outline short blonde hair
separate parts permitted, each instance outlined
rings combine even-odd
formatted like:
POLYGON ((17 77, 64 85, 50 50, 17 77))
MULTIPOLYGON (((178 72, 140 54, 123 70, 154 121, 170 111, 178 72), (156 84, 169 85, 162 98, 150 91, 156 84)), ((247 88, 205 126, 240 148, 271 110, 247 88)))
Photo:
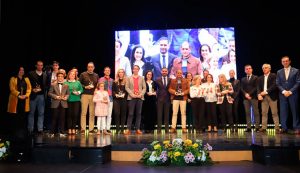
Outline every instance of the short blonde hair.
POLYGON ((192 83, 194 85, 195 85, 197 80, 200 79, 200 85, 201 83, 201 76, 199 75, 195 75, 197 76, 194 76, 192 83))

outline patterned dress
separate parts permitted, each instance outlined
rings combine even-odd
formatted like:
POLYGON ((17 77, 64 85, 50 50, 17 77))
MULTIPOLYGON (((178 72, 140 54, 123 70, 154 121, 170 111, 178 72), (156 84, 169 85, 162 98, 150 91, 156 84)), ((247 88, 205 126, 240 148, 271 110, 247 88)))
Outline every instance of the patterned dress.
POLYGON ((94 95, 93 100, 95 103, 95 116, 107 116, 108 114, 108 104, 106 103, 100 102, 103 101, 106 99, 109 103, 109 96, 107 91, 103 91, 97 90, 94 95))

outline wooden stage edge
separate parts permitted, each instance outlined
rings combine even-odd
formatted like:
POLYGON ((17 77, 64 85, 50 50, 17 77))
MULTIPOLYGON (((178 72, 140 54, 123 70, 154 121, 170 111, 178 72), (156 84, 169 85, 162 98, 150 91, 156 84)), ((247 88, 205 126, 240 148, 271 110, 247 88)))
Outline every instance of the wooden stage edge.
MULTIPOLYGON (((212 151, 211 150, 210 155, 213 161, 253 161, 252 152, 251 150, 244 150, 240 151, 212 151)), ((112 161, 139 161, 139 160, 141 157, 142 152, 140 151, 112 151, 111 156, 112 161)), ((299 159, 300 157, 300 149, 299 152, 299 159)))
MULTIPOLYGON (((244 150, 242 151, 210 151, 210 155, 213 161, 241 161, 243 160, 252 161, 252 151, 250 150, 244 150)), ((139 160, 141 157, 142 152, 140 151, 112 151, 111 156, 112 161, 139 161, 139 160)), ((300 156, 300 152, 299 150, 299 154, 300 156)))

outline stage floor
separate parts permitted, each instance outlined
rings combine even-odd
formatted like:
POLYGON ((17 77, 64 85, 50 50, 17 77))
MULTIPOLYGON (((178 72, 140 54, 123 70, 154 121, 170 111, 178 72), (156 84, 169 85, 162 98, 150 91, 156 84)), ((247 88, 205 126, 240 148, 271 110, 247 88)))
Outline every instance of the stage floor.
POLYGON ((54 164, 37 164, 27 163, 21 164, 17 163, 11 164, 0 164, 0 172, 3 173, 41 173, 39 172, 48 173, 99 173, 103 172, 108 173, 134 173, 132 172, 152 173, 156 172, 161 173, 171 172, 172 173, 196 173, 200 172, 209 173, 237 173, 241 172, 250 173, 261 173, 259 172, 268 173, 300 173, 300 165, 275 165, 269 166, 247 161, 229 162, 220 162, 216 163, 212 166, 208 166, 196 167, 193 166, 189 167, 178 167, 174 166, 164 167, 150 167, 144 166, 136 162, 119 162, 113 161, 106 164, 77 164, 72 163, 54 164))
POLYGON ((193 140, 200 139, 205 143, 209 143, 215 151, 238 150, 251 150, 251 145, 257 145, 267 147, 289 147, 300 148, 300 135, 284 134, 275 134, 275 129, 268 129, 266 133, 256 132, 244 132, 244 127, 235 132, 230 132, 229 130, 225 132, 220 131, 217 133, 213 133, 207 132, 199 134, 188 132, 190 133, 182 133, 180 129, 175 134, 170 133, 166 134, 163 132, 158 134, 156 130, 152 133, 150 133, 139 135, 134 134, 130 135, 116 134, 114 130, 112 130, 112 135, 83 134, 71 135, 64 137, 54 136, 56 137, 50 137, 46 134, 42 135, 37 135, 33 137, 33 147, 69 147, 96 148, 111 145, 112 147, 112 151, 139 151, 148 146, 154 140, 162 141, 167 140, 172 140, 176 138, 189 139, 193 140))

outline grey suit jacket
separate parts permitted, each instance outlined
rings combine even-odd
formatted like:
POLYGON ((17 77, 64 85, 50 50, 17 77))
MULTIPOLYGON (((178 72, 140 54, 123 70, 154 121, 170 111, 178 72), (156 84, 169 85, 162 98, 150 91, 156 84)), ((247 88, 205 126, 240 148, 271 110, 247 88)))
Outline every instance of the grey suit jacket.
MULTIPOLYGON (((131 77, 128 77, 126 82, 125 89, 127 91, 128 95, 127 100, 131 100, 133 99, 132 97, 134 94, 134 85, 133 76, 129 76, 131 77)), ((145 77, 139 76, 138 84, 139 86, 139 93, 143 94, 141 99, 144 100, 144 95, 146 92, 146 84, 144 78, 145 77)))
POLYGON ((58 96, 67 96, 67 98, 69 97, 70 93, 69 88, 67 84, 63 84, 62 86, 61 93, 59 89, 59 84, 54 84, 56 85, 51 86, 49 92, 48 91, 48 96, 52 98, 51 103, 51 108, 55 108, 59 107, 60 103, 63 108, 68 108, 67 100, 59 100, 55 98, 58 96))

